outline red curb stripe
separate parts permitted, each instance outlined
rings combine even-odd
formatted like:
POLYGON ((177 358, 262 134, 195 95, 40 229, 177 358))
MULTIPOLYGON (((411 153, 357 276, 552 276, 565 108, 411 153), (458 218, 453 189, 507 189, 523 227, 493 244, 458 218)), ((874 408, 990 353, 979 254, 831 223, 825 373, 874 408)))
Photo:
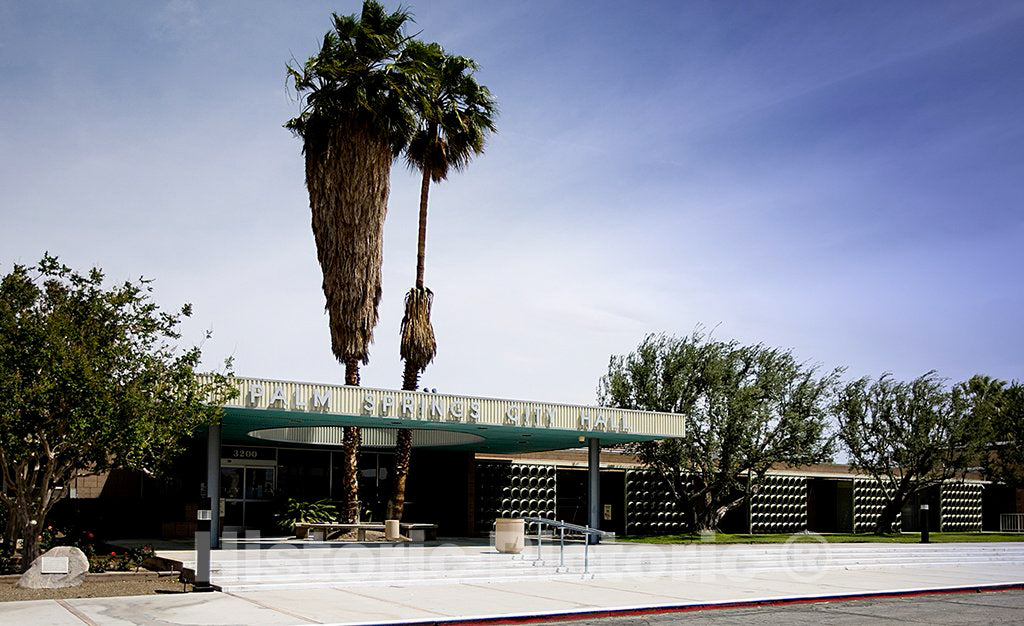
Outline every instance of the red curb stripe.
POLYGON ((523 624, 572 621, 583 619, 638 616, 673 613, 683 613, 756 607, 761 606, 784 606, 830 602, 845 602, 870 599, 915 597, 935 595, 946 595, 1024 590, 1024 582, 992 585, 918 590, 819 596, 808 598, 785 598, 748 601, 740 601, 651 607, 651 608, 585 610, 547 615, 525 615, 518 617, 507 616, 488 618, 440 620, 432 623, 445 624, 523 624))

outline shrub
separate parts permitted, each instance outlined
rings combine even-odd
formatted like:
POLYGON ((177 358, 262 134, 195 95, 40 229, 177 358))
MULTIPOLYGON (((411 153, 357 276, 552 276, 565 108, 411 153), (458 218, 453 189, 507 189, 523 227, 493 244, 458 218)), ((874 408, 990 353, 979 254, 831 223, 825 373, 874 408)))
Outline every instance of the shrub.
POLYGON ((336 507, 326 499, 315 501, 305 501, 288 498, 278 512, 274 516, 277 523, 282 530, 294 533, 296 523, 325 523, 335 521, 338 515, 336 507))
POLYGON ((98 555, 90 557, 90 572, 125 571, 138 571, 144 562, 155 553, 150 545, 120 551, 112 550, 108 554, 98 555))

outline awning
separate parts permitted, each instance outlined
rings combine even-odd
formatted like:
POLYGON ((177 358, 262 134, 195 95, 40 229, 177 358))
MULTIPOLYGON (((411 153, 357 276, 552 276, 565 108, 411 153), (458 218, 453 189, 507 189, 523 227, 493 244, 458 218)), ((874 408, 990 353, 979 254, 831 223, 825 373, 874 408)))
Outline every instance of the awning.
POLYGON ((602 446, 684 436, 685 426, 683 415, 589 406, 487 398, 462 395, 392 390, 247 378, 233 378, 240 394, 223 405, 225 410, 221 436, 225 444, 268 445, 336 446, 340 444, 340 426, 366 427, 365 439, 367 447, 387 447, 393 444, 393 431, 399 428, 413 429, 415 447, 502 453, 532 452, 578 447, 589 438, 600 438, 602 446))

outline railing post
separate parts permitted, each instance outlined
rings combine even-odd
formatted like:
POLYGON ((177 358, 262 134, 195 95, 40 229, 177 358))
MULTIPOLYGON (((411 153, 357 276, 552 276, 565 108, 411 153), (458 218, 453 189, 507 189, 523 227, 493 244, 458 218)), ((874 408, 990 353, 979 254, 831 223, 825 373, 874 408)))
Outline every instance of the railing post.
POLYGON ((1000 515, 1000 532, 1020 532, 1024 531, 1024 514, 1020 513, 1004 513, 1000 515))
MULTIPOLYGON (((535 561, 542 561, 543 534, 542 529, 545 524, 559 529, 559 570, 565 567, 564 553, 565 549, 565 533, 566 529, 581 533, 584 538, 584 574, 589 574, 589 546, 593 537, 597 537, 607 534, 614 537, 614 533, 605 533, 597 529, 545 518, 531 517, 525 517, 523 522, 534 523, 538 525, 537 536, 537 553, 535 561)), ((526 553, 520 554, 520 559, 525 560, 526 553)))
POLYGON ((559 568, 564 567, 564 533, 565 529, 563 525, 559 528, 560 532, 560 547, 559 568))
POLYGON ((590 533, 584 533, 585 543, 585 563, 584 574, 587 574, 589 571, 589 553, 590 537, 590 533))

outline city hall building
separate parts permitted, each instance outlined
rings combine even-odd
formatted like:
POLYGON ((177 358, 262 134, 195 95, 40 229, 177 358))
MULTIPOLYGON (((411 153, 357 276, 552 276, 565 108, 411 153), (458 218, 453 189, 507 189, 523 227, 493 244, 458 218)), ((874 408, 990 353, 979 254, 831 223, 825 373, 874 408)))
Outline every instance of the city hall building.
MULTIPOLYGON (((390 493, 396 431, 402 427, 413 431, 413 446, 404 521, 438 524, 439 536, 487 536, 497 517, 546 517, 624 534, 663 534, 683 531, 683 518, 662 480, 621 449, 623 444, 684 436, 686 423, 680 415, 621 409, 235 377, 239 394, 225 404, 222 423, 198 435, 173 472, 158 480, 126 472, 78 479, 71 487, 70 514, 95 519, 110 536, 189 537, 195 530, 196 509, 204 495, 220 494, 212 503, 219 532, 278 534, 274 514, 286 499, 342 501, 342 442, 344 426, 362 427, 362 447, 358 458, 362 520, 381 522, 390 493)), ((843 466, 827 465, 772 471, 757 493, 723 519, 723 532, 871 532, 885 501, 876 482, 843 466)), ((1024 499, 1018 491, 976 479, 942 485, 915 497, 904 509, 902 530, 918 530, 920 504, 930 504, 931 530, 999 530, 999 514, 1024 511, 1024 499)))
MULTIPOLYGON (((359 472, 363 519, 382 520, 390 490, 396 432, 400 427, 412 430, 413 452, 407 489, 406 520, 438 524, 441 535, 466 536, 488 531, 495 517, 542 516, 589 522, 588 493, 600 488, 600 447, 684 436, 684 421, 681 416, 652 412, 428 393, 236 378, 239 394, 225 405, 222 426, 210 430, 208 452, 219 450, 219 471, 210 472, 207 481, 223 500, 223 530, 272 529, 274 503, 282 498, 341 500, 341 449, 344 426, 358 426, 363 430, 359 472), (560 472, 554 464, 501 462, 500 458, 583 447, 588 449, 584 465, 570 473, 560 472)), ((612 518, 623 518, 621 502, 612 507, 612 518)))

